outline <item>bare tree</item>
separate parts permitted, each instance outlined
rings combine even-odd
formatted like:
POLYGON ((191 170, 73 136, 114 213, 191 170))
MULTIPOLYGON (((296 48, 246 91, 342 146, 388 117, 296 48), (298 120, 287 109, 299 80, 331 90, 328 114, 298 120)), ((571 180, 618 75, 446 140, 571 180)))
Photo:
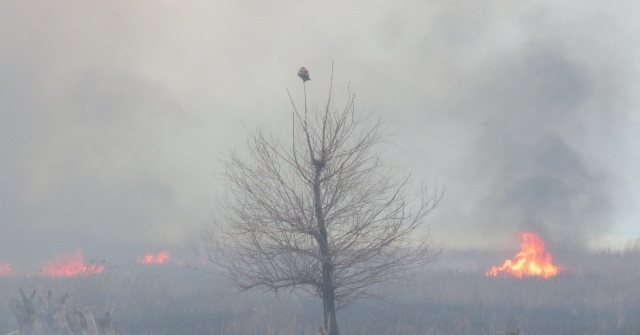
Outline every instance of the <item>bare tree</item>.
POLYGON ((324 309, 324 327, 320 332, 330 335, 339 335, 335 309, 359 298, 379 296, 370 288, 375 284, 402 280, 407 271, 433 261, 438 254, 433 248, 427 231, 421 232, 419 228, 425 225, 425 217, 436 205, 443 195, 437 191, 430 196, 423 187, 418 192, 409 190, 409 177, 397 179, 392 168, 385 167, 372 149, 385 140, 382 123, 370 121, 355 113, 354 104, 355 95, 349 91, 347 105, 341 110, 332 109, 332 94, 330 85, 328 100, 323 110, 308 110, 305 91, 304 110, 298 110, 289 94, 293 108, 293 138, 291 143, 285 144, 276 136, 261 129, 250 133, 247 159, 235 153, 228 157, 224 177, 228 192, 227 197, 220 201, 220 218, 207 236, 207 259, 222 268, 224 274, 243 290, 254 288, 277 292, 282 289, 322 297, 324 309))

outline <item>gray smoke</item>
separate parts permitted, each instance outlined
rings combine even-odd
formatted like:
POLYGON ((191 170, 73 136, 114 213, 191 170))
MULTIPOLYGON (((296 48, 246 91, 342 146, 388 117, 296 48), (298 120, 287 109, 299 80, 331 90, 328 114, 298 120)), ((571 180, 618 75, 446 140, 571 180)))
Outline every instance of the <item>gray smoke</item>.
MULTIPOLYGON (((16 106, 9 101, 2 107, 13 120, 3 123, 2 142, 4 180, 10 181, 0 191, 0 198, 5 200, 0 216, 4 232, 0 238, 4 254, 11 254, 13 262, 30 263, 22 255, 29 254, 40 260, 52 259, 61 252, 74 254, 81 247, 87 255, 104 252, 105 248, 120 245, 144 245, 161 238, 157 232, 158 226, 172 222, 178 228, 180 224, 180 210, 175 207, 176 197, 174 187, 164 179, 163 168, 167 168, 164 159, 168 134, 179 132, 181 111, 159 88, 138 78, 109 69, 88 69, 77 83, 71 86, 68 95, 50 103, 22 101, 27 107, 16 106)), ((8 94, 19 94, 15 87, 5 87, 8 94)), ((133 251, 129 256, 135 260, 133 251)))
POLYGON ((27 263, 38 265, 82 248, 87 258, 121 252, 132 261, 141 253, 162 251, 165 245, 177 247, 193 242, 213 216, 215 195, 222 193, 217 175, 220 155, 244 146, 247 128, 270 123, 276 133, 289 134, 291 113, 286 87, 298 104, 304 91, 296 70, 305 65, 313 79, 305 85, 311 106, 324 107, 329 86, 331 60, 335 60, 334 99, 337 109, 345 98, 348 82, 356 96, 356 111, 390 120, 390 127, 402 152, 393 148, 391 163, 446 188, 445 201, 432 217, 434 237, 447 247, 512 246, 519 231, 533 230, 549 242, 580 245, 584 240, 611 232, 622 215, 633 217, 638 197, 637 172, 629 167, 640 161, 631 144, 638 143, 635 88, 637 84, 637 1, 530 2, 522 1, 402 0, 394 2, 303 1, 139 2, 120 0, 79 4, 75 2, 9 1, 0 13, 0 241, 0 257, 18 268, 27 263))
POLYGON ((480 178, 489 177, 485 192, 475 214, 486 236, 502 232, 534 231, 550 242, 585 246, 585 237, 607 232, 613 224, 612 218, 614 194, 606 167, 598 164, 590 153, 597 148, 588 146, 594 138, 604 138, 617 127, 618 118, 625 112, 607 103, 611 87, 601 84, 605 82, 617 84, 613 73, 603 76, 598 64, 585 64, 571 59, 563 51, 562 43, 536 42, 492 59, 481 72, 481 81, 465 114, 481 116, 481 129, 469 157, 476 162, 480 178))

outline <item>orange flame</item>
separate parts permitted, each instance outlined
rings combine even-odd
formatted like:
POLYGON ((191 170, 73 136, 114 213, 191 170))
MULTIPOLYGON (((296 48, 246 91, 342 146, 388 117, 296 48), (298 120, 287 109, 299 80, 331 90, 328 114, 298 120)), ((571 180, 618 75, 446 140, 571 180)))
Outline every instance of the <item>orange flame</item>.
POLYGON ((548 278, 556 275, 563 270, 552 263, 552 255, 546 251, 544 242, 536 234, 529 232, 525 232, 521 234, 521 251, 515 256, 515 260, 507 259, 501 267, 494 266, 486 272, 486 276, 496 276, 501 273, 508 274, 521 278, 524 276, 538 276, 548 278))
POLYGON ((6 263, 0 263, 0 276, 16 275, 17 271, 10 267, 10 265, 6 263))
POLYGON ((161 264, 168 260, 169 260, 170 256, 168 252, 166 251, 165 251, 155 255, 153 254, 147 254, 143 257, 138 258, 137 263, 146 264, 161 264))
POLYGON ((76 255, 69 255, 60 257, 54 262, 47 264, 40 268, 38 275, 44 276, 59 277, 87 276, 102 273, 105 265, 87 264, 85 266, 82 251, 79 249, 76 255))

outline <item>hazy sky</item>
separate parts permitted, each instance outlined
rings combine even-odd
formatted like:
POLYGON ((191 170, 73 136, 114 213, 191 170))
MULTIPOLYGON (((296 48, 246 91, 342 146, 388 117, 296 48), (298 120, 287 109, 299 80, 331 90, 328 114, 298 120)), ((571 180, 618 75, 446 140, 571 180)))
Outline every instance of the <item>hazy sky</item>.
POLYGON ((114 259, 189 245, 213 217, 215 196, 223 193, 218 178, 221 156, 246 144, 246 130, 264 124, 288 134, 291 112, 286 89, 300 102, 303 87, 296 73, 300 66, 308 67, 312 79, 307 85, 309 100, 320 107, 326 99, 332 59, 335 63, 336 108, 345 101, 347 85, 356 93, 356 111, 387 120, 395 147, 386 148, 386 158, 403 173, 413 173, 415 181, 445 186, 445 201, 430 219, 435 239, 446 247, 513 247, 521 230, 534 230, 553 245, 581 246, 640 237, 640 154, 639 78, 640 8, 636 1, 471 1, 442 0, 354 1, 160 0, 47 1, 7 0, 0 2, 0 258, 18 268, 44 263, 59 254, 84 250, 86 256, 114 259))

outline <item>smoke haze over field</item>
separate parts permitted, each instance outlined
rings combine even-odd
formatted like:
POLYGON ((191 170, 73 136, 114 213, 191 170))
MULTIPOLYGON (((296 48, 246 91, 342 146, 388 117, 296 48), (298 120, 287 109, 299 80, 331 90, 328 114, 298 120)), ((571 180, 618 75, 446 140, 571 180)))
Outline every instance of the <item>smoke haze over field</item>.
POLYGON ((244 146, 247 130, 264 123, 287 135, 292 113, 285 88, 300 102, 303 90, 296 70, 306 65, 312 80, 305 85, 312 105, 322 106, 328 90, 331 62, 335 60, 335 107, 346 100, 347 83, 356 94, 356 110, 388 121, 393 145, 384 154, 402 172, 446 188, 444 204, 430 217, 434 238, 446 248, 515 248, 519 231, 530 230, 540 234, 550 245, 583 246, 611 239, 640 238, 639 173, 640 118, 636 112, 640 45, 640 5, 632 1, 528 1, 407 1, 350 4, 343 1, 115 1, 98 2, 9 0, 0 3, 0 260, 20 269, 31 269, 62 254, 73 254, 81 247, 87 258, 126 259, 186 245, 196 240, 214 215, 214 199, 224 191, 218 178, 221 155, 244 146))

